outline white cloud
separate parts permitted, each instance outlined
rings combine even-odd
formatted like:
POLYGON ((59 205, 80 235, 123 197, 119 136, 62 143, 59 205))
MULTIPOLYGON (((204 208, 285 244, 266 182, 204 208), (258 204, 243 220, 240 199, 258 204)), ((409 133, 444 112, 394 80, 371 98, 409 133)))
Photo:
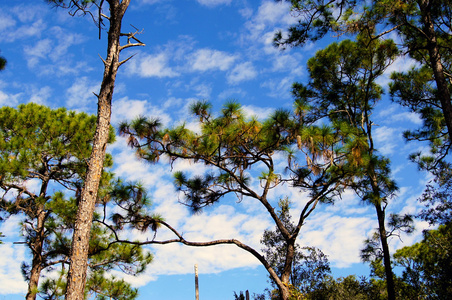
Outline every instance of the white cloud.
POLYGON ((294 81, 292 76, 288 76, 290 77, 285 77, 277 79, 270 79, 262 83, 261 86, 269 89, 269 96, 281 99, 292 99, 290 92, 292 85, 294 81))
POLYGON ((393 122, 408 121, 414 124, 418 125, 422 125, 423 121, 420 117, 420 115, 415 113, 407 112, 400 112, 402 113, 397 113, 393 115, 392 116, 392 120, 393 122))
POLYGON ((212 84, 210 83, 206 83, 205 81, 201 81, 199 77, 194 77, 189 83, 184 86, 187 90, 192 90, 194 91, 196 96, 201 99, 209 99, 211 95, 212 91, 212 84))
POLYGON ((30 25, 29 24, 20 26, 16 29, 11 31, 8 30, 2 34, 2 38, 0 38, 0 40, 7 42, 13 42, 17 40, 18 39, 23 39, 33 37, 39 37, 46 28, 47 27, 45 23, 41 20, 36 21, 30 25))
POLYGON ((149 101, 143 100, 132 100, 125 97, 118 100, 114 101, 112 112, 112 123, 115 127, 119 122, 126 121, 130 121, 134 119, 139 116, 152 117, 158 118, 161 122, 161 123, 165 125, 171 123, 171 118, 168 113, 165 112, 163 108, 158 107, 150 105, 149 101))
POLYGON ((402 121, 407 121, 416 125, 422 125, 422 120, 418 114, 407 111, 407 109, 401 107, 400 105, 396 104, 392 104, 388 105, 385 105, 384 109, 383 109, 379 112, 378 117, 383 119, 385 121, 383 122, 392 123, 399 123, 402 121))
POLYGON ((16 21, 8 14, 3 13, 5 12, 0 12, 0 32, 12 27, 13 27, 16 25, 16 21))
POLYGON ((16 215, 13 215, 0 224, 0 230, 6 238, 2 238, 4 244, 0 244, 0 268, 0 294, 4 294, 25 293, 27 289, 27 283, 25 282, 21 273, 21 263, 26 260, 26 246, 21 244, 12 244, 22 238, 19 236, 21 227, 20 225, 21 217, 16 215))
POLYGON ((386 155, 392 154, 396 148, 398 143, 403 140, 400 129, 396 128, 393 128, 385 126, 379 126, 374 131, 374 140, 378 145, 376 147, 381 154, 386 155))
POLYGON ((224 71, 228 70, 237 58, 236 56, 228 53, 216 50, 208 49, 200 49, 193 53, 190 58, 190 66, 192 70, 197 71, 219 70, 224 71))
POLYGON ((97 102, 96 96, 92 93, 98 93, 100 88, 100 82, 93 82, 87 77, 82 77, 74 80, 73 85, 68 89, 66 93, 67 95, 66 106, 71 109, 85 109, 89 106, 93 110, 97 102))
POLYGON ((217 98, 220 100, 228 100, 232 98, 233 99, 242 99, 246 97, 246 93, 243 89, 234 87, 235 88, 230 88, 226 89, 219 94, 217 98))
POLYGON ((271 40, 269 38, 270 35, 272 39, 275 30, 275 26, 281 24, 284 28, 288 25, 296 21, 290 14, 290 5, 284 2, 267 1, 263 1, 256 14, 252 19, 245 24, 245 25, 248 30, 248 34, 241 39, 248 41, 258 41, 265 44, 271 44, 271 40))
POLYGON ((28 64, 29 67, 34 67, 38 64, 40 59, 43 59, 47 57, 52 50, 52 41, 49 39, 45 39, 38 41, 33 47, 27 46, 25 46, 24 51, 28 64))
POLYGON ((257 118, 262 120, 263 119, 267 118, 273 111, 274 113, 274 108, 272 108, 266 107, 268 108, 263 107, 259 107, 252 105, 245 105, 241 107, 245 113, 248 117, 256 116, 257 118))
POLYGON ((377 84, 381 85, 381 86, 385 87, 389 84, 390 80, 390 75, 394 72, 406 72, 410 70, 412 68, 419 65, 415 60, 411 58, 407 55, 403 55, 405 56, 400 56, 387 68, 382 76, 378 77, 377 81, 376 79, 377 84))
POLYGON ((158 54, 141 55, 133 58, 127 65, 127 71, 129 75, 138 75, 145 78, 150 77, 164 78, 165 77, 175 77, 180 75, 169 66, 169 57, 164 51, 158 54))
POLYGON ((24 280, 20 270, 21 270, 21 264, 25 259, 25 246, 21 245, 15 245, 9 242, 4 242, 6 243, 0 244, 0 253, 3 253, 0 257, 0 281, 1 283, 0 294, 12 294, 21 293, 25 294, 27 289, 27 284, 24 280))
POLYGON ((279 51, 278 52, 273 62, 273 71, 278 71, 285 72, 290 71, 290 73, 294 75, 299 76, 303 74, 303 67, 299 65, 302 60, 302 59, 301 55, 297 54, 290 55, 286 54, 282 54, 284 53, 279 51))
POLYGON ((76 45, 83 43, 87 39, 82 34, 72 33, 67 32, 67 30, 57 26, 50 28, 51 35, 57 37, 56 41, 55 41, 50 54, 50 57, 53 62, 61 61, 61 57, 67 57, 68 50, 71 46, 76 45))
POLYGON ((289 13, 289 7, 290 7, 287 3, 271 1, 263 1, 262 5, 259 7, 258 12, 255 18, 255 22, 258 24, 262 24, 273 25, 279 23, 289 24, 295 22, 292 18, 289 13))
MULTIPOLYGON (((192 272, 194 263, 199 264, 199 269, 206 273, 215 273, 239 267, 259 266, 259 261, 250 254, 234 245, 219 245, 208 247, 191 247, 178 244, 172 244, 161 246, 152 246, 152 251, 156 259, 147 273, 148 278, 163 274, 184 274, 192 272)), ((258 249, 260 248, 259 241, 264 230, 270 226, 269 222, 256 216, 250 216, 246 214, 240 213, 233 206, 225 205, 218 205, 214 211, 207 213, 205 212, 199 215, 185 215, 181 224, 178 225, 179 232, 183 232, 185 238, 191 241, 207 241, 220 239, 235 238, 246 244, 258 249)), ((163 234, 163 236, 159 233, 156 239, 171 238, 171 234, 163 234)))
POLYGON ((0 106, 14 106, 18 104, 18 99, 17 99, 19 95, 10 95, 0 90, 0 106))
POLYGON ((246 62, 238 65, 234 67, 228 75, 228 79, 227 77, 229 83, 236 84, 243 81, 254 79, 258 74, 251 62, 246 62))
POLYGON ((51 38, 46 38, 38 41, 32 45, 26 45, 24 48, 24 54, 29 68, 38 68, 42 74, 52 74, 56 73, 59 75, 71 73, 77 73, 80 71, 87 71, 91 69, 86 67, 86 62, 80 61, 76 61, 73 66, 72 59, 73 55, 69 54, 68 51, 71 46, 79 44, 84 41, 84 37, 80 34, 76 34, 65 32, 62 28, 55 26, 50 29, 49 31, 51 38))
POLYGON ((329 260, 334 266, 339 268, 348 267, 352 264, 360 262, 359 254, 363 241, 370 231, 376 226, 376 222, 372 219, 367 217, 344 217, 328 214, 317 214, 307 221, 305 226, 301 229, 300 238, 300 243, 303 247, 306 245, 316 247, 320 249, 329 256, 329 260))
POLYGON ((212 7, 220 5, 228 5, 230 4, 232 0, 197 0, 198 3, 205 6, 212 7))
POLYGON ((38 89, 36 88, 33 89, 30 100, 28 101, 43 105, 46 105, 47 101, 50 97, 52 93, 52 89, 50 87, 46 86, 45 86, 38 89))

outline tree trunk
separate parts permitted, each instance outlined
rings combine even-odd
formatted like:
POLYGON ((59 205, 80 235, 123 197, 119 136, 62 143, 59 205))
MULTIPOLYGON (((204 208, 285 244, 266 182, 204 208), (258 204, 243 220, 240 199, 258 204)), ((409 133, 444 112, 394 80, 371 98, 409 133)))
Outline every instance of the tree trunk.
POLYGON ((441 55, 439 51, 439 44, 438 46, 433 20, 432 22, 431 11, 432 1, 420 1, 420 7, 424 32, 427 37, 427 47, 429 54, 430 65, 433 71, 434 77, 436 83, 438 95, 440 99, 441 106, 449 135, 449 140, 452 141, 452 109, 451 96, 450 92, 441 61, 441 55))
POLYGON ((90 235, 94 210, 97 197, 98 189, 103 167, 110 128, 111 112, 111 104, 116 76, 119 65, 119 61, 120 45, 119 40, 121 32, 121 25, 124 14, 129 4, 130 0, 108 0, 110 12, 108 39, 107 58, 104 62, 105 66, 103 79, 98 97, 98 107, 97 126, 93 141, 93 147, 88 164, 88 168, 82 191, 76 218, 71 249, 70 264, 68 275, 66 297, 67 300, 83 300, 86 281, 90 235))
POLYGON ((290 283, 290 278, 292 271, 292 266, 295 253, 295 240, 296 239, 292 238, 287 241, 287 245, 286 258, 282 274, 281 275, 281 283, 279 284, 278 285, 280 293, 280 298, 281 300, 285 300, 289 299, 290 295, 290 291, 289 287, 290 283))
POLYGON ((32 264, 32 268, 30 272, 30 278, 28 286, 28 290, 26 296, 26 300, 35 300, 38 288, 40 273, 42 270, 41 263, 42 263, 41 259, 41 255, 34 255, 33 257, 32 264))
POLYGON ((388 244, 387 239, 387 235, 385 227, 385 213, 380 204, 375 204, 377 215, 379 227, 379 231, 380 241, 382 246, 383 252, 383 256, 384 264, 386 279, 388 296, 388 300, 395 300, 395 286, 392 268, 391 263, 391 258, 388 244))
POLYGON ((30 271, 30 277, 28 285, 28 290, 26 296, 26 300, 35 300, 39 282, 40 276, 43 266, 43 261, 42 252, 44 240, 45 239, 44 232, 44 224, 46 216, 43 205, 38 205, 37 212, 37 216, 36 235, 32 244, 31 249, 33 256, 32 263, 32 267, 30 271))

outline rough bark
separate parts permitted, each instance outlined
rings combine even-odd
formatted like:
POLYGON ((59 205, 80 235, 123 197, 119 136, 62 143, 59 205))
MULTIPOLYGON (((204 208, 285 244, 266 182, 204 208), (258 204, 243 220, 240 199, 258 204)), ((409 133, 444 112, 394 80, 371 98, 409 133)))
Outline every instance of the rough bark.
MULTIPOLYGON (((32 266, 30 272, 30 277, 28 286, 28 290, 26 296, 26 300, 35 300, 38 289, 38 286, 41 272, 44 267, 45 260, 43 257, 43 247, 45 239, 45 223, 47 215, 44 204, 41 204, 39 199, 35 199, 36 205, 36 219, 37 219, 35 232, 36 234, 32 241, 31 240, 29 246, 31 249, 33 258, 32 259, 32 266)), ((39 198, 43 199, 46 197, 47 189, 49 182, 49 178, 48 169, 44 158, 43 161, 46 166, 45 170, 43 174, 41 174, 42 178, 42 184, 40 190, 39 198)))
POLYGON ((452 142, 452 110, 451 95, 448 86, 448 82, 444 73, 443 66, 441 62, 441 56, 434 25, 430 11, 431 3, 433 1, 420 1, 419 3, 422 17, 423 31, 427 38, 427 48, 429 55, 430 65, 433 71, 434 77, 436 83, 438 95, 449 135, 449 138, 452 142))
POLYGON ((117 71, 121 63, 119 62, 121 27, 122 19, 128 7, 130 0, 108 0, 110 10, 107 53, 107 57, 104 63, 104 74, 98 98, 98 105, 97 126, 93 141, 93 147, 88 164, 88 168, 82 191, 75 223, 71 249, 70 264, 68 275, 68 281, 66 296, 66 300, 80 300, 84 299, 84 294, 88 261, 88 255, 90 235, 93 217, 100 179, 102 173, 108 139, 109 135, 111 115, 111 105, 117 71))
POLYGON ((294 238, 290 238, 287 242, 287 248, 285 264, 281 278, 281 283, 282 284, 278 285, 281 294, 280 297, 281 300, 285 300, 289 299, 290 295, 289 285, 290 283, 290 277, 292 273, 292 269, 293 261, 295 253, 295 240, 294 238))
POLYGON ((37 229, 36 236, 33 241, 31 245, 32 255, 33 257, 32 262, 32 266, 30 272, 30 277, 28 285, 28 290, 26 296, 26 300, 35 300, 39 282, 40 276, 43 266, 43 261, 42 252, 44 240, 45 239, 44 232, 44 226, 46 215, 44 210, 43 205, 38 205, 37 214, 37 229))

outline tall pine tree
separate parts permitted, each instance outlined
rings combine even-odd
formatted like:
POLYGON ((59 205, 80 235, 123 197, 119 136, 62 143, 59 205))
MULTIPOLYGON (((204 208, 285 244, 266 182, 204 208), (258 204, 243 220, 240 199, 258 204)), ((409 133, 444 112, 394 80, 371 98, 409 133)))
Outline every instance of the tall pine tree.
MULTIPOLYGON (((373 130, 372 111, 380 99, 383 91, 375 82, 398 55, 398 49, 392 40, 381 41, 369 39, 369 34, 362 33, 358 35, 357 42, 347 40, 329 45, 326 49, 317 52, 315 56, 308 61, 308 67, 310 75, 310 81, 308 85, 294 84, 293 92, 299 105, 311 107, 306 118, 313 122, 322 119, 348 127, 356 132, 357 153, 356 166, 357 174, 350 186, 362 200, 372 205, 375 209, 378 222, 378 248, 365 248, 369 250, 375 250, 381 247, 381 257, 384 263, 387 285, 388 299, 395 299, 395 288, 388 242, 391 230, 386 229, 386 209, 397 188, 395 183, 390 177, 390 168, 388 159, 380 155, 374 143, 373 130)), ((405 226, 409 218, 401 218, 391 217, 394 226, 400 226, 400 220, 405 226)), ((363 258, 368 258, 369 251, 364 251, 363 258)))

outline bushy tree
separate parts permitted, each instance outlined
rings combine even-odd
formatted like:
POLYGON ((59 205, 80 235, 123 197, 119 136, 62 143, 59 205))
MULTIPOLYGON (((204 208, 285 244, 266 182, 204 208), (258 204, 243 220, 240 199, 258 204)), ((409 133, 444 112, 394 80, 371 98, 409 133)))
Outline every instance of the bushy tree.
MULTIPOLYGON (((86 170, 86 161, 91 150, 92 136, 95 129, 95 117, 61 108, 53 110, 44 106, 31 103, 19 105, 17 109, 9 107, 0 108, 0 188, 3 192, 0 204, 1 212, 6 215, 19 214, 24 217, 22 224, 23 243, 31 251, 32 261, 24 263, 22 270, 29 284, 26 299, 35 299, 38 292, 40 278, 43 271, 49 271, 67 265, 71 246, 70 234, 73 229, 77 207, 80 201, 80 195, 86 170)), ((89 264, 93 273, 109 270, 115 267, 123 268, 133 274, 142 272, 152 258, 139 247, 127 244, 116 244, 114 228, 100 225, 109 216, 99 212, 96 216, 97 221, 90 231, 89 264)), ((106 206, 118 200, 116 191, 120 185, 114 181, 110 173, 104 171, 101 181, 102 188, 98 200, 98 205, 106 206)), ((105 167, 111 166, 113 160, 108 155, 105 167)), ((109 132, 111 142, 114 138, 114 132, 111 128, 109 132)), ((129 195, 127 199, 130 203, 138 200, 129 195)))
POLYGON ((394 258, 397 265, 403 267, 402 280, 406 284, 405 289, 406 296, 415 296, 420 299, 448 299, 452 292, 452 261, 451 257, 452 243, 452 228, 450 224, 445 225, 441 225, 438 229, 426 231, 425 230, 423 240, 411 246, 407 246, 396 251, 394 258))

